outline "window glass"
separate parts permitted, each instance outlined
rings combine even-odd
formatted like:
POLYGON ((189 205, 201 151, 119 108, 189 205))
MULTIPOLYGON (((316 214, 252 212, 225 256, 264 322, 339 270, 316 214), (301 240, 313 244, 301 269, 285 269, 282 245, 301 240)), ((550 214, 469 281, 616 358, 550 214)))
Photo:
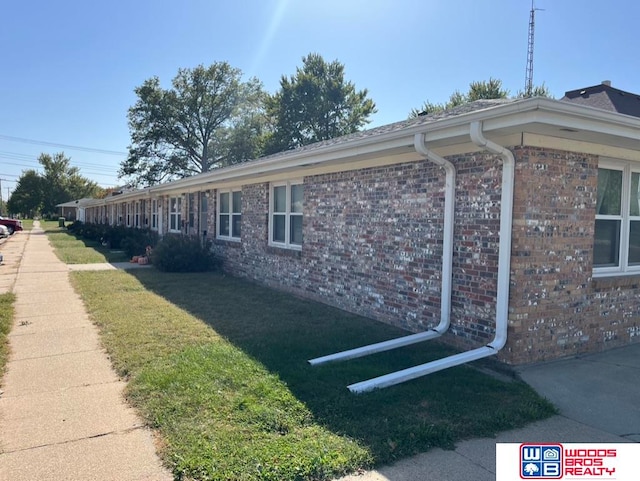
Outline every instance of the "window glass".
POLYGON ((286 241, 286 237, 285 233, 286 227, 285 215, 273 215, 273 241, 280 242, 284 243, 286 241))
POLYGON ((290 223, 291 221, 291 225, 290 232, 291 230, 290 239, 290 243, 298 245, 302 245, 302 234, 303 230, 302 229, 303 219, 301 215, 297 215, 295 216, 291 216, 290 223))
POLYGON ((232 229, 232 236, 235 237, 241 237, 241 215, 237 214, 239 215, 233 215, 232 224, 233 222, 232 229))
POLYGON ((286 212, 286 186, 278 186, 273 188, 274 200, 274 212, 286 212))
POLYGON ((291 185, 291 212, 301 213, 303 210, 303 185, 299 184, 300 185, 291 185))
POLYGON ((223 213, 229 213, 229 193, 221 193, 220 196, 220 212, 223 213))
POLYGON ((623 174, 622 170, 603 169, 598 169, 597 210, 597 215, 621 215, 621 210, 622 178, 623 174))
POLYGON ((620 231, 621 221, 617 220, 605 220, 597 219, 595 225, 594 260, 594 265, 598 267, 613 267, 619 265, 620 237, 620 231))
POLYGON ((241 213, 242 208, 241 207, 242 204, 241 199, 241 193, 242 192, 238 191, 237 192, 233 192, 232 197, 233 195, 232 204, 233 202, 232 208, 233 206, 233 213, 241 213))
POLYGON ((220 218, 220 226, 219 231, 221 236, 229 236, 229 216, 227 215, 221 215, 220 218))
POLYGON ((634 172, 631 175, 631 183, 630 206, 630 216, 640 216, 640 173, 634 172))
POLYGON ((629 259, 628 261, 629 265, 637 266, 640 265, 640 221, 630 221, 629 246, 629 259))

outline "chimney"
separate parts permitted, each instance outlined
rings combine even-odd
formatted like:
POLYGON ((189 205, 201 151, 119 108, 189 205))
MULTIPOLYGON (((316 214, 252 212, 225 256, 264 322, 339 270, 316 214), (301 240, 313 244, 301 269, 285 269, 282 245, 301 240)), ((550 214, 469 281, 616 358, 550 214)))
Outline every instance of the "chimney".
POLYGON ((603 80, 601 83, 606 86, 611 87, 611 81, 609 80, 603 80))

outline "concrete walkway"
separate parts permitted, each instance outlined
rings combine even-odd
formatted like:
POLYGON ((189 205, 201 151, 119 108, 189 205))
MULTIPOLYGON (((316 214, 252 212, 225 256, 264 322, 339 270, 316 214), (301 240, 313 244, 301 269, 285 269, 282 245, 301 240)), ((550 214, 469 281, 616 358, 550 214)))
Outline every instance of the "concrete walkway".
POLYGON ((12 352, 2 384, 0 399, 0 481, 66 480, 83 481, 169 480, 173 478, 161 465, 156 455, 153 436, 123 399, 124 382, 118 379, 99 341, 97 330, 90 321, 82 302, 69 283, 69 267, 57 259, 42 230, 36 227, 33 231, 17 233, 0 247, 6 262, 0 268, 0 292, 13 291, 16 295, 14 327, 9 337, 12 352))

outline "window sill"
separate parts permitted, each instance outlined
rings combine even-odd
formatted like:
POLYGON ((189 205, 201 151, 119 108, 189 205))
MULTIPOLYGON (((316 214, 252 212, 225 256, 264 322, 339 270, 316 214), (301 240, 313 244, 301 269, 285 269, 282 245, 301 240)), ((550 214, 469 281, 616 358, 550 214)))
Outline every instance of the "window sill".
POLYGON ((640 287, 640 273, 634 273, 632 274, 619 274, 595 277, 591 280, 591 287, 596 290, 600 289, 619 288, 636 288, 640 287))
POLYGON ((300 258, 302 253, 302 247, 292 247, 283 245, 275 244, 269 244, 267 247, 267 253, 283 256, 293 257, 296 258, 300 258))
POLYGON ((241 239, 227 238, 216 237, 213 241, 215 245, 223 245, 231 247, 241 247, 242 245, 241 239))

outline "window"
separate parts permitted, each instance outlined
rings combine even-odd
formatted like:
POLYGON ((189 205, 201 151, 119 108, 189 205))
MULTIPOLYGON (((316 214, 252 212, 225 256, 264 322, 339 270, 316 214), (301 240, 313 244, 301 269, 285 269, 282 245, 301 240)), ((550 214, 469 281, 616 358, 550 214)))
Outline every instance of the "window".
POLYGON ((138 228, 140 227, 140 202, 135 202, 135 206, 134 225, 137 229, 138 228))
POLYGON ((218 230, 217 237, 238 240, 242 237, 241 236, 242 204, 242 194, 240 190, 237 191, 219 191, 218 200, 218 230))
POLYGON ((156 230, 158 229, 158 203, 157 199, 152 199, 151 204, 151 229, 156 230))
POLYGON ((640 273, 640 168, 636 167, 632 168, 630 163, 610 161, 601 161, 598 171, 597 204, 596 211, 594 249, 594 275, 607 275, 625 273, 640 273))
POLYGON ((126 225, 127 227, 131 227, 131 203, 126 203, 126 225))
POLYGON ((195 194, 191 193, 188 196, 188 220, 190 229, 194 229, 195 227, 195 207, 196 207, 195 203, 196 201, 195 194))
POLYGON ((207 236, 208 224, 208 197, 209 193, 208 192, 201 192, 200 197, 201 201, 200 210, 200 227, 203 236, 207 236))
POLYGON ((169 207, 170 219, 169 230, 173 232, 180 232, 181 228, 182 218, 181 220, 182 198, 180 197, 172 197, 169 201, 169 207))
POLYGON ((270 244, 293 249, 301 249, 303 238, 303 185, 299 182, 288 182, 284 184, 273 184, 271 188, 270 219, 270 234, 269 238, 270 244))

